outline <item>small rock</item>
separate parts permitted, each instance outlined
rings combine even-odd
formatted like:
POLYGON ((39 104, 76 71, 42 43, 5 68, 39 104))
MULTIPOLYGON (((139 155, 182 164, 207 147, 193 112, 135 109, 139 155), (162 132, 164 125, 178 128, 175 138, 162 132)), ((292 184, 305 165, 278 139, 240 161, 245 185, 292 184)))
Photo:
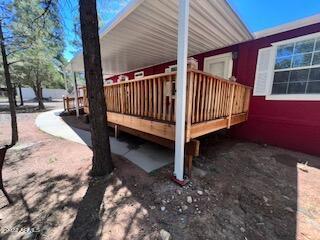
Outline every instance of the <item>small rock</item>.
POLYGON ((283 195, 283 199, 284 198, 288 200, 289 200, 291 199, 287 196, 283 195))
POLYGON ((182 194, 182 191, 179 189, 177 189, 176 192, 179 196, 180 195, 182 194))
POLYGON ((202 194, 203 196, 203 191, 199 190, 198 189, 197 194, 201 196, 202 194))
POLYGON ((181 214, 182 210, 180 207, 178 210, 181 214))
POLYGON ((162 205, 160 209, 162 210, 160 211, 165 211, 166 208, 163 206, 162 205))
POLYGON ((268 198, 264 196, 263 197, 264 202, 268 202, 268 198))
POLYGON ((188 207, 187 205, 183 205, 182 208, 183 211, 185 211, 189 208, 188 207))
POLYGON ((160 233, 161 240, 170 240, 171 238, 171 234, 165 230, 163 228, 162 230, 161 228, 160 233))
POLYGON ((286 211, 294 213, 295 211, 290 207, 286 207, 285 210, 288 210, 286 211))
POLYGON ((192 197, 191 196, 187 196, 187 202, 191 204, 192 202, 192 197))
POLYGON ((157 207, 154 206, 150 206, 150 209, 153 210, 157 207))
POLYGON ((162 204, 166 204, 167 203, 166 200, 162 200, 162 202, 161 200, 162 204))
POLYGON ((153 201, 157 204, 161 204, 162 203, 162 199, 158 197, 153 201))
POLYGON ((240 231, 244 233, 245 231, 246 230, 242 227, 240 227, 240 231))
POLYGON ((209 194, 209 190, 205 189, 204 192, 207 194, 209 194))

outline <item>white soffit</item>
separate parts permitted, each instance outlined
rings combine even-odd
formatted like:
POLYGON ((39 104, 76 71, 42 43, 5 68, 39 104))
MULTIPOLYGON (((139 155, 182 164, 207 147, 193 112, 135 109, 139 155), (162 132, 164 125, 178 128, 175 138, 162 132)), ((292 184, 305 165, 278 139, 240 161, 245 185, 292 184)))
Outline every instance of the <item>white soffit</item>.
MULTIPOLYGON (((102 66, 104 74, 116 74, 175 60, 177 56, 177 39, 178 17, 178 0, 135 0, 130 3, 107 27, 105 31, 100 35, 102 66)), ((189 37, 188 54, 189 56, 212 50, 221 48, 252 39, 252 36, 240 19, 225 0, 190 0, 189 37)), ((82 54, 78 54, 71 62, 73 71, 83 71, 83 60, 82 54)))

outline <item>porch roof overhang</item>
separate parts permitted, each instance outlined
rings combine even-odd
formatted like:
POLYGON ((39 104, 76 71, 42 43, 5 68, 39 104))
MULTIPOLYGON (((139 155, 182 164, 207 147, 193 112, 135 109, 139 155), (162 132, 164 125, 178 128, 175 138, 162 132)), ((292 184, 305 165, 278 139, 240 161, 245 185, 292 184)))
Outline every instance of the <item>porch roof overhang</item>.
MULTIPOLYGON (((120 12, 113 21, 112 20, 100 34, 101 54, 103 74, 108 75, 118 74, 166 62, 177 60, 178 17, 179 1, 175 0, 132 0, 125 9, 120 12)), ((239 17, 233 10, 226 0, 190 0, 188 51, 189 56, 232 45, 253 39, 253 37, 239 17)), ((71 61, 68 68, 76 72, 83 72, 83 56, 80 52, 71 61)))

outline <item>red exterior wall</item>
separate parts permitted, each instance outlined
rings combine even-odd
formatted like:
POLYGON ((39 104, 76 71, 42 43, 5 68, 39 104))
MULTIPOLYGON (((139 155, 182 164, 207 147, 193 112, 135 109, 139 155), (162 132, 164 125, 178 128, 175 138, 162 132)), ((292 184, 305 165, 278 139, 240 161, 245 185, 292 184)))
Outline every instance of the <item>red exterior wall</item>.
MULTIPOLYGON (((320 155, 320 101, 289 101, 265 100, 265 97, 252 97, 250 105, 249 118, 246 123, 236 126, 231 130, 234 136, 252 141, 268 144, 308 153, 316 155, 320 155)), ((236 77, 238 82, 252 86, 254 85, 258 49, 270 46, 272 42, 275 42, 313 33, 320 31, 320 23, 313 25, 278 34, 244 43, 239 45, 238 62, 236 77)))
MULTIPOLYGON (((233 127, 231 131, 234 136, 251 141, 273 145, 316 155, 320 155, 320 101, 293 101, 265 100, 265 97, 252 97, 250 105, 249 118, 247 122, 233 127)), ((269 47, 271 43, 313 33, 320 31, 320 23, 313 25, 250 41, 225 48, 199 54, 193 57, 197 59, 199 64, 199 69, 203 70, 204 57, 211 56, 228 52, 238 52, 238 57, 233 62, 233 75, 237 78, 237 82, 251 86, 254 85, 255 74, 258 51, 260 48, 269 47)), ((144 69, 145 76, 164 72, 166 67, 176 63, 171 61, 170 63, 162 64, 144 69)), ((133 72, 125 74, 131 79, 133 79, 133 72)), ((117 76, 112 78, 116 80, 117 76)))

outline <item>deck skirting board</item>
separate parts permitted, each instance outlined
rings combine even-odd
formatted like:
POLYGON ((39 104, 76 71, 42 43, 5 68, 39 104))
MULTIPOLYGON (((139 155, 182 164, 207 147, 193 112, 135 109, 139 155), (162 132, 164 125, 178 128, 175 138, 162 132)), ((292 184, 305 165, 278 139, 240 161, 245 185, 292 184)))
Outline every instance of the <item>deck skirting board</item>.
MULTIPOLYGON (((224 118, 222 119, 218 119, 200 123, 194 124, 192 124, 191 129, 190 137, 192 138, 196 138, 203 135, 223 129, 228 127, 228 118, 224 118)), ((233 115, 231 118, 231 126, 245 121, 247 120, 247 113, 243 113, 241 114, 233 115)))
POLYGON ((175 139, 175 125, 161 122, 148 120, 144 119, 134 116, 127 115, 111 112, 107 112, 108 123, 109 122, 110 122, 114 124, 120 125, 150 134, 158 136, 166 139, 173 140, 175 139))
MULTIPOLYGON (((166 139, 174 141, 175 139, 175 125, 161 122, 144 119, 134 116, 127 115, 111 112, 107 112, 108 122, 113 124, 122 126, 156 136, 166 139)), ((190 130, 190 134, 186 133, 186 137, 188 134, 192 140, 193 139, 228 127, 228 118, 224 118, 193 124, 192 123, 190 130)), ((247 120, 247 113, 242 113, 231 116, 231 126, 238 124, 247 120)), ((85 109, 85 112, 88 112, 88 109, 85 109)))

